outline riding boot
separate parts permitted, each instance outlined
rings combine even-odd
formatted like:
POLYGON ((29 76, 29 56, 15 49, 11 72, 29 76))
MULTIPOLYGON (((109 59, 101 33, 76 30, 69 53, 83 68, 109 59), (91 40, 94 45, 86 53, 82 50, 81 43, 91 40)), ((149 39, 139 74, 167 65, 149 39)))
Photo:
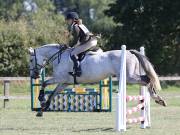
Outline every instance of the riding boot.
POLYGON ((74 56, 71 56, 72 61, 73 59, 74 67, 74 71, 75 73, 73 74, 79 77, 81 76, 81 71, 80 62, 78 60, 77 56, 73 55, 74 56))

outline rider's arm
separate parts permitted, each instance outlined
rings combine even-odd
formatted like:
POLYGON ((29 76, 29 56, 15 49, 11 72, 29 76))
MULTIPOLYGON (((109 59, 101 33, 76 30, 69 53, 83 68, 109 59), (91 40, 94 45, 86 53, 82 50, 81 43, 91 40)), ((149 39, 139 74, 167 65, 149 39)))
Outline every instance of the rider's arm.
POLYGON ((79 34, 80 30, 78 26, 76 25, 75 24, 74 30, 76 34, 75 33, 76 37, 73 38, 77 38, 74 40, 76 40, 76 44, 75 42, 74 47, 76 47, 80 45, 79 40, 79 34))
POLYGON ((71 47, 77 46, 77 45, 79 38, 79 32, 80 30, 78 26, 77 25, 73 26, 72 33, 71 31, 72 37, 69 44, 70 44, 71 47))

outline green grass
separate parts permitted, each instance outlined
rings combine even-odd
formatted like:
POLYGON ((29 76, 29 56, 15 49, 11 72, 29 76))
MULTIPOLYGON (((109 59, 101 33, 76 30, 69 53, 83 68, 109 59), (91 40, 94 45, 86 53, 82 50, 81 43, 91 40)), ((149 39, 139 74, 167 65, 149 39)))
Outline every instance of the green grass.
MULTIPOLYGON (((30 100, 11 100, 8 104, 8 109, 2 109, 3 103, 0 99, 0 135, 37 135, 41 134, 46 135, 109 135, 113 135, 120 134, 114 131, 115 121, 115 99, 113 98, 113 111, 109 113, 102 112, 100 113, 95 112, 87 113, 80 112, 76 113, 58 112, 48 112, 44 113, 44 118, 36 118, 36 112, 32 112, 30 109, 30 100)), ((151 115, 152 127, 149 129, 140 129, 138 124, 133 124, 128 126, 127 132, 123 133, 125 135, 179 135, 180 133, 180 88, 173 86, 169 87, 159 92, 166 100, 169 106, 165 107, 162 107, 156 104, 151 100, 151 115)), ((25 95, 29 94, 29 90, 28 85, 20 86, 19 84, 19 88, 11 85, 11 95, 25 95)), ((137 95, 139 86, 135 85, 136 86, 128 85, 128 94, 133 95, 137 95)), ((117 95, 114 92, 113 97, 117 95)))

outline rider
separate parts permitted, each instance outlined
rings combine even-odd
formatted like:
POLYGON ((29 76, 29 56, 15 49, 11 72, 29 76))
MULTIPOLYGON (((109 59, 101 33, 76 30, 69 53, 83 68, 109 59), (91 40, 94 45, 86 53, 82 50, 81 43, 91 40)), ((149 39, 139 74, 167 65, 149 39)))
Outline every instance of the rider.
POLYGON ((74 63, 74 73, 72 73, 70 74, 74 76, 74 75, 79 77, 81 75, 81 71, 80 62, 78 60, 78 54, 79 54, 88 50, 96 46, 97 44, 97 38, 91 33, 90 32, 85 25, 83 25, 81 20, 79 18, 78 14, 75 12, 68 12, 66 16, 66 21, 69 27, 69 32, 72 34, 73 38, 72 43, 69 44, 71 45, 69 46, 74 47, 71 53, 71 57, 74 63))

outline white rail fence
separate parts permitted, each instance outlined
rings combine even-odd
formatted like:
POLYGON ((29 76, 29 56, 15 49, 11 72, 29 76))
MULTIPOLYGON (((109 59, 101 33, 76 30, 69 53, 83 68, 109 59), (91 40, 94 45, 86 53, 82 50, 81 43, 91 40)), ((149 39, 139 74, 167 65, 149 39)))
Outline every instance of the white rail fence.
MULTIPOLYGON (((0 82, 5 81, 30 81, 30 77, 0 77, 0 82)), ((161 81, 180 81, 180 76, 160 76, 159 79, 161 81)), ((113 76, 112 81, 118 81, 116 77, 114 77, 113 76)), ((49 76, 48 78, 50 78, 49 76)))
MULTIPOLYGON (((10 85, 11 81, 14 82, 14 81, 21 82, 21 80, 23 84, 23 82, 27 82, 30 81, 30 77, 0 77, 0 84, 2 84, 4 88, 3 91, 3 95, 0 95, 0 99, 3 99, 4 101, 4 109, 6 105, 10 98, 11 99, 30 99, 30 96, 10 96, 9 92, 10 90, 10 85)), ((161 76, 160 78, 159 76, 160 81, 180 81, 180 76, 169 76, 165 77, 161 76)), ((114 77, 113 76, 112 81, 116 82, 114 81, 118 81, 116 77, 114 77)), ((46 77, 49 78, 51 77, 46 77)))
MULTIPOLYGON (((0 82, 7 81, 30 81, 30 77, 0 77, 0 82)), ((180 76, 160 76, 159 79, 161 81, 180 81, 180 76)), ((118 81, 116 77, 114 77, 113 76, 112 81, 118 81)), ((49 76, 48 78, 50 78, 49 76)))

